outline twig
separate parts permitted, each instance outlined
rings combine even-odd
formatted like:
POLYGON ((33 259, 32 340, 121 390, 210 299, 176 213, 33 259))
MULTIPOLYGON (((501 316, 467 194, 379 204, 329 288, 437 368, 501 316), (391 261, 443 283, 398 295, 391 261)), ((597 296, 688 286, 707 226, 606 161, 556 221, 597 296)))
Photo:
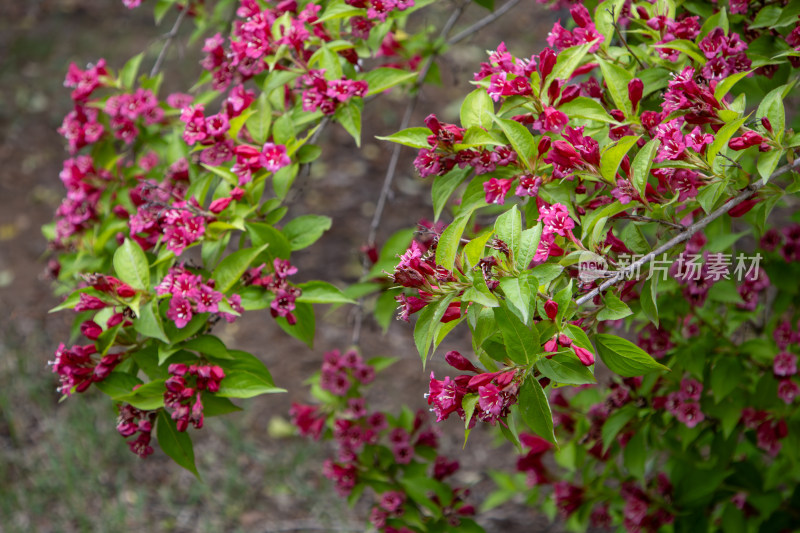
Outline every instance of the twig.
MULTIPOLYGON (((656 257, 666 252, 675 246, 691 238, 694 234, 750 197, 765 185, 765 180, 759 180, 748 186, 730 201, 724 204, 704 218, 689 226, 685 230, 654 250, 645 255, 625 268, 616 272, 615 274, 593 290, 576 300, 578 306, 582 305, 624 278, 630 273, 637 271, 642 266, 648 263, 656 257)), ((800 158, 794 162, 777 169, 770 177, 771 180, 800 166, 800 158)))
POLYGON ((519 0, 511 0, 505 4, 489 15, 488 15, 471 26, 463 30, 448 40, 446 44, 453 45, 463 40, 482 29, 496 20, 506 13, 521 1, 519 0))
MULTIPOLYGON (((391 188, 395 175, 401 151, 402 145, 395 143, 373 217, 369 227, 367 246, 374 246, 375 241, 382 216, 391 188)), ((439 53, 438 49, 429 57, 421 70, 411 90, 413 94, 406 107, 399 129, 402 130, 408 127, 419 97, 419 90, 439 53)), ((354 346, 359 344, 364 315, 363 298, 359 300, 354 322, 351 341, 354 346)), ((439 37, 446 37, 471 0, 464 0, 455 10, 442 28, 439 37)), ((362 264, 362 277, 369 273, 369 258, 365 255, 362 264)))
POLYGON ((677 229, 681 230, 685 230, 687 227, 682 224, 672 222, 665 220, 657 219, 640 215, 635 215, 626 215, 622 217, 628 219, 636 221, 649 222, 653 222, 668 226, 677 229))
POLYGON ((184 9, 180 10, 179 14, 172 28, 165 36, 165 41, 153 66, 150 72, 150 78, 155 77, 158 73, 164 61, 167 50, 176 36, 189 8, 184 6, 184 9))
POLYGON ((611 23, 619 37, 620 40, 625 47, 634 58, 639 65, 642 69, 646 69, 647 67, 638 57, 633 51, 630 47, 622 34, 615 17, 615 6, 610 7, 612 8, 606 10, 609 14, 611 18, 611 23))

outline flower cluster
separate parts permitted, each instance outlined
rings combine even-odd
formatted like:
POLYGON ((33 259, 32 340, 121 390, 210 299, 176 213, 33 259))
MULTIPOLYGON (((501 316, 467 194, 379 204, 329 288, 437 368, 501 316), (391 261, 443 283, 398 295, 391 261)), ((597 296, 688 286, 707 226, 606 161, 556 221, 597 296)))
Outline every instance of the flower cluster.
MULTIPOLYGON (((392 275, 392 280, 402 286, 418 290, 419 297, 402 294, 395 297, 400 305, 398 318, 407 322, 410 315, 422 309, 434 300, 434 293, 440 293, 440 285, 456 282, 456 279, 452 272, 436 264, 433 250, 423 251, 423 247, 414 239, 407 251, 402 256, 392 275)), ((446 322, 458 319, 461 315, 459 302, 451 302, 440 321, 446 322)))
POLYGON ((354 350, 350 350, 342 354, 337 350, 325 353, 321 370, 320 387, 337 396, 345 396, 354 385, 360 384, 365 385, 371 383, 375 377, 375 372, 373 367, 365 363, 360 354, 354 350))
POLYGON ((703 385, 699 382, 693 379, 682 379, 680 385, 680 390, 671 392, 665 396, 656 396, 653 400, 653 406, 656 408, 664 408, 674 416, 680 422, 690 428, 693 428, 704 420, 705 416, 701 409, 699 402, 703 391, 703 385))
POLYGON ((462 404, 466 395, 477 395, 477 401, 469 427, 474 427, 477 420, 494 424, 508 415, 510 407, 517 402, 517 396, 521 382, 521 377, 516 369, 494 372, 483 372, 457 351, 449 351, 444 358, 449 364, 458 370, 474 373, 475 375, 463 374, 454 378, 446 377, 443 381, 435 379, 431 372, 429 390, 426 396, 432 412, 436 413, 437 423, 446 420, 454 411, 462 420, 466 420, 466 414, 462 404))
POLYGON ((301 78, 304 88, 302 95, 302 110, 313 112, 318 110, 327 115, 333 114, 339 105, 346 102, 352 98, 366 96, 368 89, 368 83, 362 80, 350 80, 343 76, 341 79, 327 80, 324 75, 324 70, 311 70, 301 78))
POLYGON ((57 247, 66 247, 69 240, 73 235, 80 234, 96 222, 99 218, 98 205, 101 197, 112 179, 112 174, 103 168, 96 168, 90 156, 80 155, 74 158, 67 159, 59 176, 67 191, 66 195, 56 212, 55 239, 53 244, 57 247))
POLYGON ((246 285, 251 285, 265 288, 275 294, 270 306, 270 311, 273 318, 284 317, 290 325, 296 324, 296 318, 293 313, 296 300, 302 293, 301 289, 290 284, 287 278, 297 272, 297 268, 287 260, 275 258, 272 265, 273 269, 273 274, 264 274, 265 263, 250 269, 246 272, 243 280, 246 285))
POLYGON ((94 344, 81 346, 77 345, 67 348, 62 342, 56 351, 54 360, 49 363, 52 367, 52 371, 59 375, 60 383, 59 392, 68 396, 75 392, 85 392, 92 383, 102 381, 111 373, 121 360, 122 354, 118 353, 103 355, 98 354, 97 349, 94 344))
POLYGON ((430 498, 440 509, 440 516, 452 527, 457 527, 462 520, 474 514, 475 509, 464 501, 470 490, 458 487, 451 488, 443 483, 459 469, 459 464, 438 453, 439 439, 434 429, 428 426, 427 413, 422 410, 416 412, 408 411, 398 418, 379 411, 370 411, 359 385, 370 383, 376 369, 353 350, 343 353, 336 350, 325 354, 319 383, 322 388, 335 394, 324 407, 294 403, 290 411, 291 420, 301 434, 318 440, 323 437, 333 437, 336 449, 336 458, 324 461, 322 474, 334 482, 338 493, 344 497, 350 496, 357 487, 369 482, 366 476, 380 463, 384 472, 389 468, 392 481, 375 488, 375 502, 370 509, 369 520, 374 528, 384 533, 412 532, 406 525, 417 525, 419 501, 415 495, 407 492, 401 482, 405 475, 423 475, 437 483, 453 495, 445 501, 439 498, 444 493, 440 490, 430 498), (370 368, 368 380, 352 379, 339 390, 332 390, 326 386, 326 374, 340 372, 344 368, 348 369, 348 376, 355 377, 354 368, 370 368), (387 467, 385 461, 388 454, 394 462, 387 467))
POLYGON ((219 391, 221 382, 225 376, 223 369, 215 365, 204 365, 176 363, 169 365, 168 370, 170 377, 165 381, 166 390, 164 395, 165 406, 173 410, 171 416, 176 422, 178 431, 186 431, 190 422, 197 429, 202 428, 204 420, 201 396, 203 392, 214 393, 219 391))
POLYGON ((583 4, 579 3, 570 7, 570 13, 577 27, 571 32, 562 27, 559 20, 548 34, 547 39, 547 43, 552 47, 561 50, 574 46, 586 43, 591 43, 589 50, 590 54, 596 52, 604 41, 604 36, 598 32, 587 8, 583 4))
POLYGON ((172 320, 177 328, 184 328, 196 314, 207 313, 219 314, 229 322, 233 322, 238 315, 228 312, 220 311, 219 305, 223 301, 227 303, 233 311, 240 314, 244 311, 241 305, 241 297, 237 293, 226 298, 221 292, 214 290, 215 282, 211 279, 204 281, 202 275, 194 274, 182 265, 177 265, 170 268, 169 272, 155 288, 156 293, 160 296, 170 295, 169 308, 166 316, 172 320))
POLYGON ((156 416, 156 411, 147 411, 141 410, 129 404, 124 404, 119 407, 119 412, 116 428, 120 435, 126 438, 138 434, 136 438, 128 442, 129 449, 141 458, 145 458, 154 452, 153 448, 150 444, 152 432, 156 416))
POLYGON ((104 111, 109 117, 111 126, 115 137, 130 145, 139 134, 139 130, 136 125, 136 121, 140 119, 146 126, 158 123, 164 118, 164 110, 158 105, 158 101, 151 90, 138 88, 133 94, 124 93, 110 96, 106 101, 104 111))

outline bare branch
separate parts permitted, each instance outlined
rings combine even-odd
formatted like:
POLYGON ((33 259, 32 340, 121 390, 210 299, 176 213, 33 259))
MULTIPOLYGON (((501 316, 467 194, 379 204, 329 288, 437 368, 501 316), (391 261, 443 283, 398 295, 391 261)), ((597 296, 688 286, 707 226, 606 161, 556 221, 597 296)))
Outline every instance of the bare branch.
POLYGON ((177 18, 171 30, 164 36, 165 41, 153 66, 150 72, 150 78, 155 77, 158 73, 162 65, 169 47, 176 36, 181 25, 186 16, 188 8, 184 7, 184 9, 181 9, 177 18))
MULTIPOLYGON (((622 280, 630 273, 636 271, 642 266, 648 263, 658 256, 668 251, 677 245, 691 238, 695 233, 704 228, 710 223, 726 213, 749 198, 765 185, 764 180, 759 180, 744 189, 730 201, 724 204, 704 218, 689 226, 683 231, 665 243, 623 269, 618 271, 611 277, 594 289, 576 300, 576 304, 579 306, 589 301, 616 283, 622 280)), ((800 158, 794 162, 786 165, 775 171, 769 178, 773 179, 800 166, 800 158)))
MULTIPOLYGON (((369 229, 367 241, 367 246, 374 246, 375 241, 380 223, 396 172, 402 146, 396 143, 393 148, 382 187, 369 229)), ((399 129, 402 130, 408 127, 419 97, 419 88, 422 84, 439 53, 439 50, 430 56, 421 70, 412 89, 413 94, 406 107, 399 129)), ((464 0, 455 10, 442 28, 439 37, 446 37, 471 0, 464 0)), ((363 298, 359 300, 353 327, 352 338, 352 344, 357 345, 360 340, 360 335, 364 317, 363 308, 363 298)), ((362 264, 362 277, 369 273, 369 258, 365 255, 362 264)))
POLYGON ((467 38, 476 33, 499 18, 510 10, 520 2, 520 0, 511 0, 505 4, 489 15, 488 15, 471 26, 463 30, 448 40, 446 44, 453 45, 467 38))
POLYGON ((682 224, 676 223, 670 221, 658 219, 653 218, 640 215, 630 214, 632 215, 624 215, 622 218, 628 219, 636 221, 649 222, 653 222, 674 228, 674 229, 685 230, 687 227, 682 224))

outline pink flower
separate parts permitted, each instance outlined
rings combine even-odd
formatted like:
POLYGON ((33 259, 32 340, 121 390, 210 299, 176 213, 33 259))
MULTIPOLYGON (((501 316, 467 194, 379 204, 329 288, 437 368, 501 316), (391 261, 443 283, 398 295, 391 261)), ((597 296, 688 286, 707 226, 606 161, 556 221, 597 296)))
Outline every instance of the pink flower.
POLYGON ((176 327, 180 329, 186 326, 191 320, 193 316, 192 306, 188 299, 178 295, 174 295, 170 301, 170 305, 166 316, 175 323, 176 327))
POLYGON ((492 178, 488 181, 484 182, 483 186, 485 193, 485 199, 487 203, 503 205, 505 202, 505 197, 515 181, 512 179, 504 179, 492 178))
POLYGON ((773 363, 773 372, 775 376, 786 377, 791 377, 797 373, 797 356, 788 352, 782 352, 775 356, 773 363))
POLYGON ((544 206, 539 209, 539 216, 538 220, 544 222, 544 233, 554 233, 566 237, 575 225, 565 205, 558 203, 548 207, 544 206))
POLYGON ((291 159, 288 157, 286 147, 283 145, 276 145, 270 142, 264 144, 259 161, 263 167, 272 172, 276 172, 282 168, 291 164, 291 159))
POLYGON ((779 381, 777 394, 780 399, 784 401, 787 405, 792 403, 796 397, 800 394, 800 388, 795 382, 790 379, 784 379, 779 381))

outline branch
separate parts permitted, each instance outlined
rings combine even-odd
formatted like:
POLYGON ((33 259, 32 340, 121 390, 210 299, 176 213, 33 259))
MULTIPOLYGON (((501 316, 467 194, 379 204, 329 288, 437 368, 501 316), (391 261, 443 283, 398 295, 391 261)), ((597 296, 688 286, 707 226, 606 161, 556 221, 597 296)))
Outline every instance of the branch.
POLYGON ((671 227, 675 229, 684 230, 688 228, 682 224, 676 223, 670 221, 658 219, 653 218, 644 216, 631 214, 632 215, 624 215, 622 218, 628 219, 636 221, 649 222, 653 222, 671 227))
MULTIPOLYGON (((380 223, 396 172, 402 146, 396 143, 393 147, 392 153, 373 217, 369 227, 367 246, 374 246, 375 241, 380 223)), ((402 130, 408 127, 419 97, 419 89, 438 55, 438 50, 429 57, 421 70, 411 90, 413 94, 406 107, 399 129, 402 130)), ((352 345, 358 345, 360 340, 360 334, 363 321, 363 298, 359 300, 352 333, 352 345)), ((465 0, 455 10, 442 28, 440 38, 446 37, 471 0, 465 0)), ((369 258, 365 255, 362 264, 362 277, 369 273, 369 258)))
POLYGON ((505 4, 489 15, 488 15, 471 26, 463 30, 448 40, 446 44, 453 45, 463 40, 482 29, 496 20, 506 13, 521 1, 519 0, 511 0, 505 4))
POLYGON ((157 75, 163 63, 167 50, 176 36, 181 25, 186 16, 188 8, 184 7, 184 9, 180 10, 179 14, 172 28, 165 36, 165 41, 153 66, 150 72, 151 79, 157 75))
POLYGON ((636 55, 630 47, 622 34, 615 17, 615 6, 610 7, 612 8, 606 10, 609 14, 611 18, 611 23, 613 27, 618 35, 620 40, 625 47, 634 58, 639 65, 642 69, 646 69, 647 67, 636 55))
MULTIPOLYGON (((627 274, 636 271, 642 266, 648 263, 656 257, 666 252, 675 246, 689 239, 698 231, 704 228, 710 223, 725 214, 738 205, 749 198, 766 184, 764 180, 760 180, 748 186, 730 201, 724 204, 704 218, 689 226, 685 230, 657 248, 618 272, 594 289, 575 301, 578 306, 582 305, 624 278, 627 274)), ((778 169, 770 176, 770 180, 795 169, 800 165, 799 159, 778 169)))

